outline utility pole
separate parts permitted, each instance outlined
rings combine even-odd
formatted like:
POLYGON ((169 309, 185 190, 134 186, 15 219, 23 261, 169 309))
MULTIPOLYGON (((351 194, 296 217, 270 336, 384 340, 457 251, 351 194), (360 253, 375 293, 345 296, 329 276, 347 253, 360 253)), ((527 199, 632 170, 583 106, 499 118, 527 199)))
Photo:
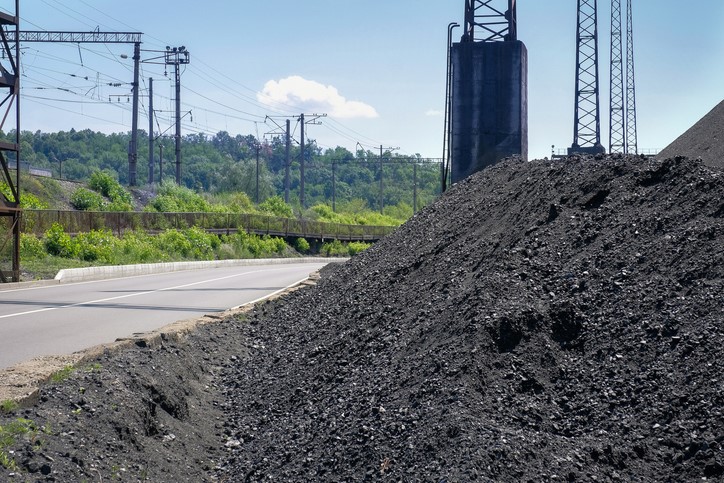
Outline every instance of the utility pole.
POLYGON ((286 132, 285 159, 285 179, 284 183, 285 189, 285 203, 289 204, 290 180, 290 166, 291 162, 290 157, 290 120, 286 118, 286 132))
POLYGON ((129 144, 128 156, 129 160, 129 186, 137 186, 137 152, 138 130, 138 116, 139 94, 139 73, 140 51, 140 41, 134 44, 134 55, 133 53, 134 69, 132 91, 133 102, 132 107, 132 121, 131 140, 129 144))
POLYGON ((285 136, 285 167, 284 190, 284 197, 285 203, 289 204, 290 184, 290 167, 291 163, 290 154, 291 133, 290 128, 290 119, 286 117, 286 127, 284 130, 271 116, 265 116, 265 124, 267 119, 272 121, 276 125, 278 130, 267 133, 264 135, 279 135, 283 133, 285 136))
POLYGON ((332 185, 333 189, 332 196, 332 204, 333 212, 336 212, 336 160, 332 158, 332 185))
POLYGON ((413 214, 417 213, 417 206, 418 202, 417 193, 418 186, 417 179, 417 162, 413 160, 413 214))
POLYGON ((383 214, 384 202, 384 196, 383 173, 383 150, 397 150, 401 148, 397 147, 392 147, 384 148, 380 144, 379 169, 379 201, 380 213, 383 214))
POLYGON ((305 114, 302 113, 299 118, 301 126, 301 138, 300 147, 301 151, 300 158, 300 200, 301 208, 305 209, 305 133, 304 127, 306 123, 313 124, 322 124, 316 120, 322 117, 326 117, 326 114, 310 114, 311 119, 305 121, 305 114))
MULTIPOLYGON (((302 208, 306 206, 305 197, 305 124, 322 124, 316 120, 322 117, 326 117, 327 114, 306 114, 302 113, 296 118, 301 127, 300 132, 300 203, 302 208)), ((286 144, 285 177, 284 185, 285 187, 285 202, 289 204, 290 180, 290 168, 291 164, 290 151, 291 136, 290 131, 290 118, 286 118, 286 127, 285 131, 286 144)), ((281 132, 281 126, 270 116, 265 116, 265 123, 267 119, 272 121, 281 132)), ((279 131, 267 133, 268 134, 279 134, 279 131)))
POLYGON ((176 117, 175 128, 175 144, 176 166, 176 184, 181 185, 181 114, 180 91, 180 66, 190 62, 190 55, 184 46, 171 48, 166 46, 165 65, 173 65, 175 69, 175 113, 176 117))
POLYGON ((305 115, 302 113, 300 116, 301 129, 300 142, 300 202, 302 210, 305 208, 305 140, 304 133, 305 119, 305 115))
POLYGON ((148 181, 149 185, 153 185, 154 181, 154 151, 153 118, 154 114, 153 105, 153 78, 149 78, 149 116, 149 129, 148 133, 149 137, 149 152, 148 156, 149 172, 148 181))
POLYGON ((256 146, 256 187, 255 194, 257 206, 260 202, 259 189, 259 171, 260 167, 259 160, 260 149, 261 145, 257 139, 256 146))

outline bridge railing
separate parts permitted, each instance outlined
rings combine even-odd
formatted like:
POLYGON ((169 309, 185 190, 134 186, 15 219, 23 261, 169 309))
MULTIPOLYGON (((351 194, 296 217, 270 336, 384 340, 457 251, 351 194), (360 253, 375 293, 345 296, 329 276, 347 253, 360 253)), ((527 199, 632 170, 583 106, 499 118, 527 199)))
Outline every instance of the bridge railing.
POLYGON ((41 236, 55 223, 61 224, 67 233, 79 233, 102 229, 110 230, 119 237, 126 231, 139 229, 149 232, 156 232, 167 229, 181 229, 195 226, 212 232, 230 234, 242 229, 249 233, 285 237, 301 237, 313 239, 338 239, 344 241, 375 241, 392 232, 397 227, 391 226, 348 225, 254 214, 189 212, 179 213, 133 212, 106 212, 59 210, 24 210, 21 217, 21 232, 41 236))

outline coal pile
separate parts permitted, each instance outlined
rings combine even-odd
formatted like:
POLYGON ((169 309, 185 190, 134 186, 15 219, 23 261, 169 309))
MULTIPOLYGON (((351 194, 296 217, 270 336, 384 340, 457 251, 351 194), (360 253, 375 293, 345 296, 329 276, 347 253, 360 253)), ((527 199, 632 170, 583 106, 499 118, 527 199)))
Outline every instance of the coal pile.
POLYGON ((705 164, 715 167, 724 167, 724 100, 713 109, 661 152, 657 158, 664 159, 677 156, 686 156, 694 159, 701 158, 705 164))
POLYGON ((724 476, 724 281, 724 181, 722 171, 682 157, 660 161, 619 157, 585 158, 557 161, 503 162, 458 184, 390 236, 346 264, 325 269, 317 287, 296 292, 282 301, 260 305, 239 328, 246 342, 243 355, 224 373, 227 459, 216 475, 226 481, 623 481, 665 481, 722 480, 724 476))

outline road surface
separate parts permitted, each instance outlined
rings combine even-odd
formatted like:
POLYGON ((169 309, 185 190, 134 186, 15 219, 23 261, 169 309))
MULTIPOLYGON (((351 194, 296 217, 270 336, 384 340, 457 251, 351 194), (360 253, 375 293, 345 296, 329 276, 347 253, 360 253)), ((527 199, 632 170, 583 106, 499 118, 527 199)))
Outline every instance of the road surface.
POLYGON ((264 297, 303 280, 312 272, 322 267, 324 263, 293 264, 248 266, 194 270, 98 281, 64 284, 22 289, 0 290, 0 369, 43 355, 59 355, 68 354, 137 333, 151 331, 177 321, 226 310, 264 297))

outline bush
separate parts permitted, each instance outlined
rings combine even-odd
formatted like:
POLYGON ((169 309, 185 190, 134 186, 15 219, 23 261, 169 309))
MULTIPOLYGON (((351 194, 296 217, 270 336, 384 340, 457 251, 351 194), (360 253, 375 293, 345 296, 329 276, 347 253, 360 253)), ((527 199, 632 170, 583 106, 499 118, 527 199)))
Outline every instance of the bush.
POLYGON ((100 194, 85 188, 78 188, 71 194, 70 203, 75 209, 83 211, 99 211, 103 209, 104 201, 100 194))
POLYGON ((76 253, 78 258, 84 261, 95 262, 99 262, 107 264, 111 264, 116 262, 116 248, 118 244, 118 239, 113 236, 110 230, 106 229, 100 230, 92 230, 86 233, 80 233, 73 241, 75 248, 74 252, 76 253))
POLYGON ((40 259, 44 258, 47 254, 44 244, 39 238, 32 234, 20 233, 20 244, 19 249, 21 260, 40 259))
POLYGON ((151 211, 166 212, 211 212, 209 204, 202 196, 190 189, 171 183, 166 183, 161 186, 157 195, 148 206, 147 209, 151 211))
POLYGON ((218 249, 221 243, 219 238, 216 235, 208 233, 202 229, 197 227, 193 227, 183 230, 183 234, 187 239, 190 245, 189 252, 184 255, 194 259, 206 259, 213 258, 214 249, 218 249))
POLYGON ((127 231, 123 236, 119 243, 118 250, 119 255, 121 258, 120 263, 137 263, 160 262, 169 260, 169 257, 165 252, 154 245, 152 237, 143 231, 127 231))
POLYGON ((192 250, 191 244, 190 242, 183 233, 176 229, 170 229, 165 231, 153 238, 153 243, 154 247, 169 254, 169 256, 178 255, 185 258, 192 250))
POLYGON ((44 233, 44 243, 47 253, 51 255, 67 258, 72 258, 76 255, 75 250, 75 246, 70 236, 65 232, 63 227, 59 223, 55 223, 44 233))
POLYGON ((334 212, 331 206, 326 204, 318 204, 311 207, 308 211, 309 216, 317 220, 330 223, 349 224, 355 224, 354 217, 346 214, 342 214, 334 212))
MULTIPOLYGON (((23 189, 20 197, 21 201, 20 206, 26 209, 47 209, 48 205, 46 202, 42 201, 34 194, 27 191, 27 189, 23 189)), ((5 181, 0 181, 0 192, 9 200, 15 199, 9 186, 5 181)))
POLYGON ((284 239, 265 235, 261 237, 256 235, 246 233, 242 228, 237 233, 228 237, 224 237, 224 241, 231 249, 235 258, 260 258, 283 254, 289 248, 284 239))
POLYGON ((233 213, 250 213, 254 212, 254 206, 251 200, 247 194, 243 192, 233 194, 228 202, 228 206, 229 210, 233 213))
POLYGON ((347 256, 349 253, 346 247, 338 240, 333 240, 332 242, 328 242, 323 244, 322 248, 322 252, 326 257, 335 256, 347 256))
POLYGON ((290 205, 284 202, 283 198, 277 195, 266 199, 263 203, 258 205, 258 208, 261 212, 275 216, 289 218, 293 218, 293 211, 290 205))
POLYGON ((310 244, 309 243, 305 238, 301 237, 300 238, 296 238, 294 245, 295 249, 300 253, 305 253, 309 252, 310 248, 310 244))
POLYGON ((118 202, 119 204, 132 205, 132 197, 130 193, 123 188, 110 172, 106 171, 94 171, 91 175, 88 184, 89 188, 99 193, 108 198, 113 202, 118 202))
POLYGON ((20 206, 26 209, 35 209, 42 210, 48 208, 48 203, 41 201, 36 195, 26 192, 21 193, 21 201, 20 206))
POLYGON ((365 250, 371 246, 371 244, 363 242, 350 242, 347 246, 347 250, 350 256, 353 256, 365 250))
POLYGON ((153 211, 165 213, 169 213, 180 212, 181 210, 177 199, 171 196, 158 194, 152 201, 152 202, 144 208, 148 211, 153 211))

